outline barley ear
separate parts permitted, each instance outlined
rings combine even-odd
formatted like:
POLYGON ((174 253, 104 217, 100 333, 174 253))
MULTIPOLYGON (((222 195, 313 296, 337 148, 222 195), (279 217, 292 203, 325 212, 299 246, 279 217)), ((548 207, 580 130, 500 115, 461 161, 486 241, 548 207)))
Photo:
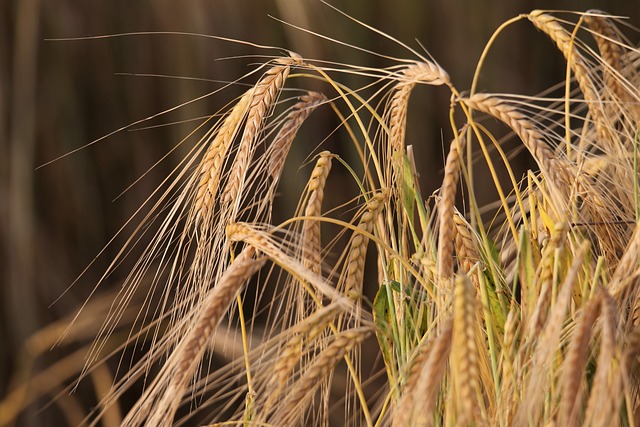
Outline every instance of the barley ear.
POLYGON ((435 416, 433 412, 436 404, 441 383, 444 376, 452 345, 453 320, 449 319, 444 324, 439 334, 435 338, 424 341, 414 350, 415 355, 411 364, 410 370, 399 401, 393 415, 392 427, 407 427, 430 426, 435 416))
POLYGON ((479 357, 476 336, 476 305, 475 291, 468 276, 464 275, 457 278, 455 284, 454 309, 453 348, 451 356, 451 370, 453 375, 456 399, 456 424, 461 425, 467 425, 471 422, 477 423, 479 414, 478 396, 480 396, 480 382, 479 357))
MULTIPOLYGON (((324 197, 324 189, 328 175, 331 169, 331 162, 332 154, 328 151, 323 151, 320 155, 312 172, 307 188, 310 193, 305 210, 305 216, 308 217, 320 216, 322 211, 322 204, 324 197)), ((320 221, 312 219, 306 219, 303 224, 302 240, 303 244, 303 262, 306 267, 319 274, 321 270, 321 262, 320 221)))
POLYGON ((394 152, 404 153, 405 136, 407 112, 408 103, 411 92, 417 84, 425 84, 437 86, 451 83, 448 74, 438 64, 428 61, 413 63, 402 70, 396 77, 398 82, 394 88, 394 92, 388 109, 389 113, 389 132, 390 144, 394 152))
POLYGON ((602 294, 598 293, 582 308, 565 356, 560 377, 561 399, 559 404, 560 410, 560 424, 568 426, 578 426, 583 390, 583 378, 589 355, 589 346, 594 325, 600 313, 602 302, 602 294))
POLYGON ((605 288, 601 288, 597 291, 601 294, 601 325, 600 350, 597 361, 597 369, 593 379, 585 413, 585 425, 597 427, 605 427, 617 416, 623 393, 622 389, 620 364, 621 356, 616 337, 617 314, 614 300, 605 288))
POLYGON ((451 282, 453 278, 453 252, 456 226, 455 223, 455 200, 461 162, 461 153, 464 149, 465 143, 464 131, 460 133, 451 143, 448 155, 445 164, 445 170, 443 182, 441 188, 441 197, 439 203, 439 227, 438 250, 438 277, 442 284, 446 284, 451 282))
POLYGON ((535 10, 528 15, 529 20, 533 23, 535 27, 542 31, 552 39, 567 61, 583 94, 594 122, 594 124, 603 144, 609 144, 610 138, 609 132, 607 128, 607 121, 601 108, 601 104, 597 89, 590 75, 589 68, 581 54, 575 46, 575 41, 565 28, 552 16, 539 10, 535 10))
POLYGON ((295 335, 285 344, 283 352, 280 355, 273 368, 273 373, 270 381, 265 393, 268 397, 262 410, 266 415, 276 402, 290 377, 295 366, 302 357, 303 343, 303 338, 299 335, 295 335))
POLYGON ((170 426, 177 410, 181 403, 183 394, 201 362, 212 334, 245 282, 263 266, 266 260, 253 260, 254 249, 248 248, 241 253, 231 264, 208 294, 194 320, 192 326, 169 357, 162 372, 145 392, 123 422, 123 426, 137 426, 143 424, 157 426, 170 426))
POLYGON ((462 101, 474 109, 490 115, 502 121, 514 131, 522 141, 537 163, 546 178, 549 185, 553 185, 560 189, 565 189, 573 183, 573 173, 564 163, 548 146, 545 142, 544 133, 535 125, 533 121, 517 110, 506 101, 495 96, 486 94, 477 94, 462 101))
POLYGON ((196 214, 196 220, 207 222, 214 208, 214 203, 220 183, 223 164, 230 146, 239 129, 253 94, 253 89, 250 89, 244 94, 225 119, 208 147, 200 164, 197 174, 199 175, 197 191, 194 203, 194 210, 196 214))
POLYGON ((235 212, 238 208, 243 189, 245 185, 245 177, 263 126, 265 119, 273 107, 284 84, 289 74, 292 61, 285 58, 282 62, 267 71, 260 81, 255 85, 252 98, 248 109, 245 127, 235 157, 224 192, 222 194, 224 205, 231 209, 231 220, 234 220, 235 212))
POLYGON ((359 297, 362 291, 362 284, 366 254, 369 238, 359 230, 363 231, 370 234, 373 230, 375 220, 384 207, 385 204, 388 199, 388 195, 385 191, 373 195, 368 201, 366 205, 366 209, 360 219, 358 225, 350 244, 348 257, 346 267, 347 274, 345 280, 345 294, 359 297))
POLYGON ((531 341, 535 339, 543 328, 547 318, 547 312, 549 308, 552 296, 553 276, 554 264, 562 253, 568 230, 568 223, 563 221, 556 224, 552 233, 551 238, 544 249, 540 263, 537 270, 534 282, 534 289, 539 289, 539 293, 534 311, 531 316, 528 327, 527 341, 531 341))
POLYGON ((584 240, 575 254, 571 265, 560 288, 554 305, 551 310, 549 318, 537 341, 530 368, 528 372, 528 379, 517 415, 519 425, 539 424, 544 397, 550 385, 549 378, 552 363, 555 359, 554 355, 558 349, 561 339, 561 335, 573 290, 590 248, 590 243, 584 240))
POLYGON ((592 35, 596 41, 600 54, 604 62, 604 67, 603 72, 605 85, 611 92, 615 94, 619 102, 627 101, 628 96, 624 88, 620 83, 620 78, 623 67, 623 51, 617 30, 611 19, 607 17, 605 12, 593 9, 584 14, 584 19, 588 26, 592 31, 592 35))
POLYGON ((297 132, 305 121, 317 107, 328 101, 323 94, 316 92, 309 92, 299 97, 299 101, 294 105, 284 121, 284 123, 273 140, 271 151, 267 166, 268 172, 272 179, 276 180, 280 178, 285 161, 297 132))
POLYGON ((318 386, 334 369, 336 364, 349 352, 358 345, 372 332, 371 328, 362 327, 341 332, 335 336, 332 343, 318 355, 311 365, 294 385, 292 390, 278 406, 277 411, 270 422, 274 425, 291 425, 295 420, 304 415, 306 408, 310 403, 318 386))

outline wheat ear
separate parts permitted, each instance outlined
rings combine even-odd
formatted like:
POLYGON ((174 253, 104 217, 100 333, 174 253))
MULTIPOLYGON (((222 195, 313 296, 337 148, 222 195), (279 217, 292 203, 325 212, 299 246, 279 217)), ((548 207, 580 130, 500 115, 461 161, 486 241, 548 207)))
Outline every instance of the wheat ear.
POLYGON ((279 179, 287 156, 298 131, 304 122, 315 109, 327 101, 327 99, 323 94, 316 92, 310 92, 299 97, 297 102, 292 108, 284 120, 284 123, 273 140, 271 151, 267 166, 268 172, 273 180, 279 179))
POLYGON ((560 378, 561 396, 559 405, 560 409, 559 421, 563 426, 577 426, 579 420, 582 397, 582 387, 584 372, 588 359, 589 346, 594 325, 600 313, 602 304, 602 297, 599 293, 582 308, 562 366, 562 373, 560 378))
POLYGON ((505 100, 495 96, 486 94, 476 94, 471 97, 463 100, 465 104, 474 109, 490 115, 502 121, 514 131, 522 141, 544 174, 552 184, 559 185, 568 185, 573 182, 573 175, 563 162, 557 158, 553 151, 546 145, 543 134, 531 120, 518 111, 505 100))
POLYGON ((320 353, 312 364, 295 384, 291 391, 279 406, 278 411, 274 416, 273 425, 291 425, 296 418, 300 417, 313 394, 319 385, 333 371, 336 364, 350 351, 364 340, 373 330, 368 327, 362 327, 344 331, 335 336, 332 343, 324 350, 320 353))
POLYGON ((354 231, 354 235, 350 243, 349 252, 346 268, 347 273, 345 281, 345 293, 355 296, 359 296, 362 290, 362 284, 366 254, 369 238, 360 231, 372 234, 374 223, 377 217, 382 210, 389 195, 385 192, 380 192, 373 195, 366 204, 366 209, 361 217, 357 227, 359 231, 354 231))
MULTIPOLYGON (((324 189, 328 175, 331 169, 331 164, 332 154, 328 151, 323 151, 316 163, 308 183, 307 189, 310 193, 305 210, 305 217, 312 217, 321 215, 324 196, 324 189)), ((320 221, 312 219, 306 219, 303 224, 302 238, 303 246, 303 264, 316 274, 320 274, 321 268, 320 221)))
POLYGON ((291 58, 283 58, 277 65, 268 70, 254 88, 253 95, 248 109, 246 123, 223 195, 224 205, 231 207, 232 211, 236 210, 238 203, 238 198, 245 184, 245 177, 258 140, 265 119, 275 103, 282 88, 289 74, 291 66, 297 62, 291 58))
POLYGON ((568 309, 574 287, 580 271, 583 267, 585 260, 590 248, 590 243, 584 240, 575 254, 572 263, 559 290, 556 300, 544 329, 538 339, 528 376, 528 380, 517 416, 518 425, 537 425, 540 418, 540 409, 544 397, 549 386, 548 376, 554 357, 559 345, 565 316, 568 309))
POLYGON ((203 220, 211 214, 214 202, 220 183, 222 168, 228 150, 239 128, 253 94, 253 88, 247 91, 233 108, 222 124, 215 137, 207 149, 198 169, 199 180, 194 205, 197 220, 203 220))
POLYGON ((253 259, 254 248, 247 248, 230 265, 202 303, 201 310, 195 318, 192 326, 173 352, 167 361, 161 375, 154 382, 130 412, 122 425, 127 426, 133 426, 142 425, 146 418, 146 425, 159 426, 170 426, 182 399, 183 394, 201 361, 213 332, 244 283, 261 268, 265 261, 253 259))
POLYGON ((592 35, 596 41, 600 54, 606 65, 603 71, 605 84, 617 97, 619 101, 625 101, 627 98, 627 93, 619 81, 619 76, 623 69, 623 52, 616 28, 611 19, 607 17, 605 12, 593 9, 588 11, 584 17, 584 20, 592 31, 592 35))
POLYGON ((529 20, 540 30, 546 34, 552 39, 567 61, 583 94, 588 106, 590 112, 593 118, 596 129, 604 144, 609 140, 609 134, 606 128, 606 121, 600 108, 600 101, 597 90, 589 74, 589 68, 585 62, 583 57, 575 46, 575 41, 562 25, 552 16, 539 10, 535 10, 528 15, 529 20))
POLYGON ((416 62, 403 69, 399 76, 389 107, 389 132, 390 144, 394 152, 404 153, 405 135, 408 104, 410 95, 414 87, 418 84, 439 85, 450 84, 450 80, 448 75, 438 64, 428 61, 424 62, 416 62))
POLYGON ((452 344, 453 319, 450 319, 444 324, 440 333, 436 338, 422 342, 414 351, 415 355, 405 385, 402 390, 402 395, 395 410, 392 423, 393 427, 401 427, 426 426, 431 425, 433 414, 437 399, 437 393, 444 375, 452 344))
POLYGON ((478 398, 480 387, 480 374, 478 362, 478 351, 476 337, 476 326, 475 291, 468 276, 464 275, 458 277, 455 282, 453 345, 451 368, 453 374, 456 393, 458 397, 456 401, 457 416, 456 423, 460 425, 466 425, 473 420, 477 423, 478 409, 478 398))
POLYGON ((439 204, 439 227, 438 250, 438 264, 437 269, 439 280, 443 283, 449 283, 453 277, 453 252, 456 226, 454 216, 455 200, 461 162, 461 153, 465 145, 465 138, 461 132, 459 137, 457 137, 451 142, 450 149, 445 164, 445 169, 443 181, 441 188, 441 198, 439 204))
POLYGON ((620 389, 620 370, 618 364, 620 357, 616 339, 617 314, 614 300, 605 288, 600 288, 598 292, 602 295, 601 300, 601 319, 600 350, 597 361, 597 369, 591 385, 591 389, 585 412, 585 425, 602 427, 606 427, 617 414, 621 399, 622 393, 620 389))
POLYGON ((567 237, 568 223, 563 221, 556 224, 550 239, 543 252, 542 257, 535 278, 533 289, 539 289, 539 293, 534 311, 531 316, 528 328, 527 341, 535 340, 539 333, 542 329, 547 319, 546 315, 549 308, 552 296, 553 275, 554 265, 560 255, 567 237))

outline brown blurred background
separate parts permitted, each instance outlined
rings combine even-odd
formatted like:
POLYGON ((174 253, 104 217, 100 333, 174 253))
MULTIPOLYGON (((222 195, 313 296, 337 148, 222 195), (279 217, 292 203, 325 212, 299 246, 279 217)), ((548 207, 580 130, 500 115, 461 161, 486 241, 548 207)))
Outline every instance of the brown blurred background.
MULTIPOLYGON (((8 0, 0 3, 0 398, 30 373, 43 369, 56 356, 47 353, 38 357, 32 367, 24 343, 36 332, 73 311, 83 301, 127 236, 121 237, 63 298, 53 304, 186 152, 182 147, 129 191, 117 197, 200 122, 194 121, 142 130, 134 129, 195 119, 213 113, 239 93, 233 88, 109 137, 42 168, 35 168, 124 126, 220 88, 220 81, 232 80, 251 70, 256 58, 217 59, 248 55, 280 53, 201 37, 173 35, 143 35, 72 41, 53 41, 49 39, 149 31, 212 34, 286 48, 312 58, 382 67, 390 62, 309 35, 270 19, 269 15, 355 45, 392 56, 412 58, 410 52, 350 21, 317 0, 250 0, 136 1, 8 0), (188 77, 184 79, 130 74, 147 74, 188 77)), ((417 38, 449 73, 458 90, 468 90, 477 60, 490 35, 503 21, 536 8, 551 7, 556 9, 595 8, 630 17, 629 24, 640 25, 640 2, 625 0, 535 2, 531 1, 445 0, 355 0, 330 2, 344 11, 418 49, 417 38)), ((564 78, 564 61, 549 42, 525 20, 514 25, 495 45, 480 83, 481 90, 534 94, 564 78)), ((419 88, 412 97, 407 138, 414 143, 425 197, 438 186, 444 146, 452 135, 448 123, 449 93, 443 89, 419 88)), ((40 410, 48 401, 45 397, 19 419, 19 425, 63 425, 69 422, 55 405, 40 410)), ((305 129, 310 134, 327 133, 336 126, 335 119, 321 116, 305 129)), ((301 162, 322 139, 316 136, 312 147, 300 147, 292 155, 301 162)), ((304 183, 306 175, 295 176, 291 179, 304 183)), ((359 87, 355 79, 345 76, 345 81, 359 87)), ((117 283, 121 277, 112 277, 107 283, 117 283)), ((342 150, 334 141, 331 150, 342 150)), ((637 33, 628 32, 636 43, 637 33)))

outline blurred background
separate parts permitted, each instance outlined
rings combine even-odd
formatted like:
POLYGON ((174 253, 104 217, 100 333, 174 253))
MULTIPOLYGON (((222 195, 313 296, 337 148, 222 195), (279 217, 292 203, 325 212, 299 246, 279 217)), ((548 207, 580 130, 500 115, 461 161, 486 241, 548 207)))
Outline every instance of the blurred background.
MULTIPOLYGON (((182 32, 229 37, 292 50, 310 58, 377 67, 392 65, 389 61, 317 37, 278 22, 273 17, 368 50, 402 58, 414 59, 409 51, 355 23, 317 0, 243 0, 137 1, 9 0, 0 2, 0 400, 0 423, 41 426, 74 424, 94 401, 81 395, 68 399, 62 391, 78 373, 71 365, 51 364, 60 360, 60 348, 49 351, 62 332, 55 322, 76 311, 126 238, 126 229, 70 290, 64 293, 187 151, 189 144, 176 150, 158 167, 146 172, 201 122, 196 119, 212 114, 240 93, 237 86, 112 134, 116 130, 212 92, 249 71, 263 59, 246 55, 279 55, 283 50, 263 50, 210 38, 182 35, 123 35, 132 32, 182 32), (25 379, 40 372, 42 381, 22 387, 25 379), (115 34, 123 36, 91 39, 85 37, 115 34), (106 135, 111 135, 79 151, 74 151, 106 135), (50 398, 62 392, 62 397, 50 405, 50 398), (124 191, 141 176, 140 183, 124 191), (73 41, 54 40, 63 38, 81 38, 73 41)), ((496 27, 520 13, 552 5, 555 9, 596 8, 629 18, 628 23, 640 26, 640 2, 624 0, 553 1, 546 4, 534 1, 445 0, 334 0, 329 3, 421 51, 416 38, 447 71, 458 90, 468 90, 479 54, 496 27)), ((478 88, 485 91, 534 94, 564 79, 564 60, 545 37, 524 20, 509 28, 494 46, 478 88)), ((425 197, 439 186, 444 148, 452 135, 448 122, 449 93, 443 88, 418 88, 412 96, 407 137, 414 144, 425 197)), ((300 164, 338 123, 328 112, 305 124, 303 131, 312 136, 310 146, 294 147, 292 165, 300 164)), ((287 186, 300 189, 308 177, 294 168, 287 186)), ((283 192, 280 203, 286 211, 298 199, 283 192)), ((110 277, 98 296, 118 284, 122 277, 110 277)), ((329 148, 337 153, 344 149, 339 142, 331 139, 329 148)), ((344 76, 344 82, 355 87, 361 86, 354 77, 344 76)), ((637 33, 628 31, 632 42, 637 43, 637 33)), ((526 156, 518 161, 527 166, 526 156)))

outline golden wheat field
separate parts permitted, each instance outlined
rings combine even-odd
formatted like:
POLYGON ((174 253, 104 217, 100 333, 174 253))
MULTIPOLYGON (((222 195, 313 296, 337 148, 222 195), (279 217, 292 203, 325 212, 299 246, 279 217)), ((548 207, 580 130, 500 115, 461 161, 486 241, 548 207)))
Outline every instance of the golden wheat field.
MULTIPOLYGON (((65 314, 33 329, 15 354, 0 400, 0 425, 181 426, 631 426, 640 424, 640 63, 638 23, 595 9, 578 12, 535 10, 495 23, 467 71, 447 70, 427 44, 406 41, 328 3, 316 3, 324 10, 379 41, 379 50, 284 19, 273 23, 329 46, 311 52, 223 35, 186 34, 183 30, 121 32, 95 37, 58 37, 52 45, 136 43, 142 37, 190 38, 228 45, 231 53, 218 62, 248 61, 235 75, 216 76, 216 88, 151 111, 114 132, 107 130, 87 145, 42 154, 36 165, 45 171, 102 150, 103 140, 127 131, 146 138, 169 133, 173 145, 155 147, 155 159, 128 171, 129 157, 146 149, 135 145, 109 158, 118 174, 112 199, 128 208, 117 228, 90 230, 103 240, 94 252, 77 248, 85 267, 71 279, 39 296, 54 311, 65 314), (494 51, 516 27, 539 37, 544 51, 532 49, 533 74, 547 74, 553 61, 561 63, 551 85, 516 92, 510 79, 489 80, 494 51), (414 131, 429 120, 427 110, 437 110, 445 120, 429 142, 414 131), (188 108, 202 99, 217 107, 196 117, 188 108), (352 61, 330 57, 331 46, 352 52, 352 61), (424 161, 430 149, 442 162, 424 161), (132 202, 136 190, 145 196, 132 202)), ((162 77, 184 86, 205 78, 138 69, 136 83, 162 77)), ((99 169, 74 171, 67 185, 95 179, 99 169)), ((86 190, 76 203, 89 205, 97 197, 86 190)), ((44 211, 55 197, 44 197, 35 204, 44 211)), ((28 319, 28 307, 11 307, 28 319)))

